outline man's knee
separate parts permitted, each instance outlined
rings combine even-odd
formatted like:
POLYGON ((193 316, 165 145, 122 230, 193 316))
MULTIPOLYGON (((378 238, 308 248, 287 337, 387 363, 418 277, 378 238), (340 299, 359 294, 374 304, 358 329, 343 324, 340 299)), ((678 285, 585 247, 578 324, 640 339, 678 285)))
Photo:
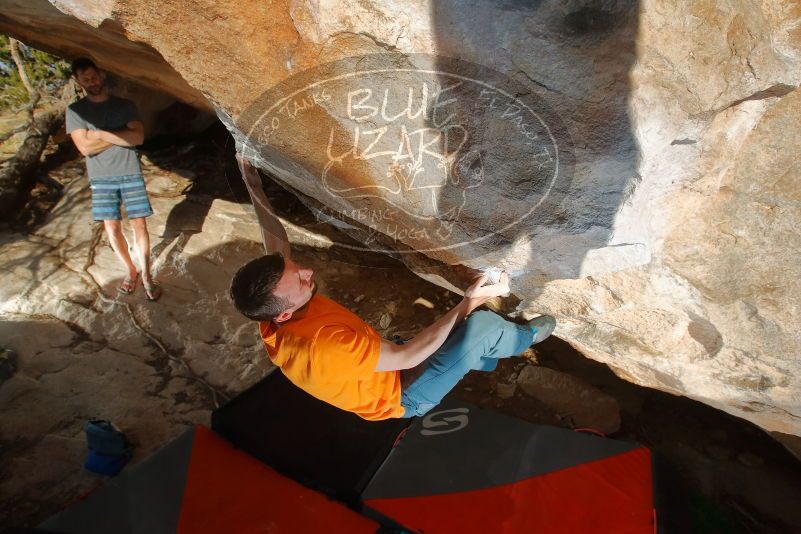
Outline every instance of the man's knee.
POLYGON ((121 221, 117 220, 103 220, 105 231, 110 235, 117 236, 122 234, 122 230, 121 221))
POLYGON ((502 339, 508 339, 511 329, 516 328, 513 324, 494 312, 483 310, 475 312, 468 317, 466 325, 466 337, 471 339, 480 340, 484 343, 486 348, 495 347, 502 339))
POLYGON ((479 346, 483 347, 492 346, 501 337, 505 321, 499 315, 489 311, 481 310, 473 313, 467 318, 460 333, 462 342, 468 350, 463 351, 460 358, 460 364, 474 370, 481 366, 482 359, 485 354, 483 350, 475 350, 479 346))
POLYGON ((145 217, 140 217, 132 219, 129 221, 134 232, 138 234, 145 232, 147 232, 147 225, 145 217))

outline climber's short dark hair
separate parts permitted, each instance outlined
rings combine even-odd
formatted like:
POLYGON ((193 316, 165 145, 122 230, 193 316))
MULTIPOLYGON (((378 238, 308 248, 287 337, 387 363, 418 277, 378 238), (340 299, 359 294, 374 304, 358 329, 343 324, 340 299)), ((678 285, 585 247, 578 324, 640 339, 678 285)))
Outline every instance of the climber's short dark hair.
POLYGON ((94 68, 95 70, 99 70, 95 63, 89 58, 85 57, 80 57, 73 60, 71 66, 71 70, 73 75, 77 75, 78 72, 91 68, 94 68))
POLYGON ((239 269, 232 279, 229 294, 237 310, 245 316, 253 320, 262 321, 270 321, 290 306, 285 299, 274 296, 273 291, 281 278, 285 268, 285 262, 281 254, 276 253, 263 256, 250 261, 239 269))

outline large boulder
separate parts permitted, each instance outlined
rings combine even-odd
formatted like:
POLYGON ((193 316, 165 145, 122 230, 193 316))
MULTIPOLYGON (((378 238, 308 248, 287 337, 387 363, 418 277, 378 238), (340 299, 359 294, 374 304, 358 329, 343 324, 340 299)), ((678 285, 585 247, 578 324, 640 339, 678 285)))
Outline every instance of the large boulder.
POLYGON ((620 1, 515 3, 313 1, 240 2, 234 1, 78 0, 1 0, 0 29, 31 44, 68 55, 91 53, 108 69, 166 91, 191 104, 212 106, 250 157, 332 222, 344 227, 368 245, 397 252, 414 270, 444 285, 464 283, 465 272, 509 270, 522 315, 548 311, 559 318, 558 335, 633 382, 698 399, 777 432, 801 435, 801 354, 798 249, 801 91, 801 9, 782 0, 678 3, 620 1), (428 109, 417 112, 424 95, 430 97, 428 109), (403 115, 405 98, 418 102, 403 115))
POLYGON ((146 86, 173 95, 186 103, 202 109, 211 110, 211 105, 197 89, 188 84, 186 80, 168 64, 158 52, 143 42, 139 42, 109 15, 114 6, 114 2, 105 1, 95 2, 56 2, 52 5, 45 0, 4 0, 0 6, 0 31, 9 35, 21 37, 24 42, 46 51, 70 58, 89 55, 100 66, 146 86), (65 11, 59 11, 55 4, 65 11))

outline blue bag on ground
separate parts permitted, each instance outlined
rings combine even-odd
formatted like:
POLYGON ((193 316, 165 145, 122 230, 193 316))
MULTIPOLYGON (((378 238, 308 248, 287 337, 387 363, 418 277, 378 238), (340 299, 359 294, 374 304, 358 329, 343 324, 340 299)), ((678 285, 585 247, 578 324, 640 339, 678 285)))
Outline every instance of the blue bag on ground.
POLYGON ((132 456, 131 446, 124 434, 109 421, 103 420, 91 420, 86 423, 85 429, 89 451, 84 468, 95 473, 114 477, 125 466, 132 456))

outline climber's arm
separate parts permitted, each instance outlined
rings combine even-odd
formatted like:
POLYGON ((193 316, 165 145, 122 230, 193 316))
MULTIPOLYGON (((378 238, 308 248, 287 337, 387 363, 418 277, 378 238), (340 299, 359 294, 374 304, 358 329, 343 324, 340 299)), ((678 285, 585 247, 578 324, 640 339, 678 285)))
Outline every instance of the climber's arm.
POLYGON ((462 301, 432 324, 404 344, 398 345, 386 340, 381 340, 380 350, 376 370, 378 372, 410 369, 420 364, 432 355, 443 345, 451 331, 478 307, 484 304, 491 298, 507 295, 510 290, 508 274, 502 272, 499 282, 484 285, 488 280, 487 276, 483 275, 466 290, 462 301))
POLYGON ((264 191, 260 175, 257 168, 253 166, 250 162, 238 153, 236 158, 242 176, 251 198, 261 230, 263 242, 266 252, 270 254, 278 252, 286 259, 290 259, 291 252, 286 231, 274 212, 264 191))

